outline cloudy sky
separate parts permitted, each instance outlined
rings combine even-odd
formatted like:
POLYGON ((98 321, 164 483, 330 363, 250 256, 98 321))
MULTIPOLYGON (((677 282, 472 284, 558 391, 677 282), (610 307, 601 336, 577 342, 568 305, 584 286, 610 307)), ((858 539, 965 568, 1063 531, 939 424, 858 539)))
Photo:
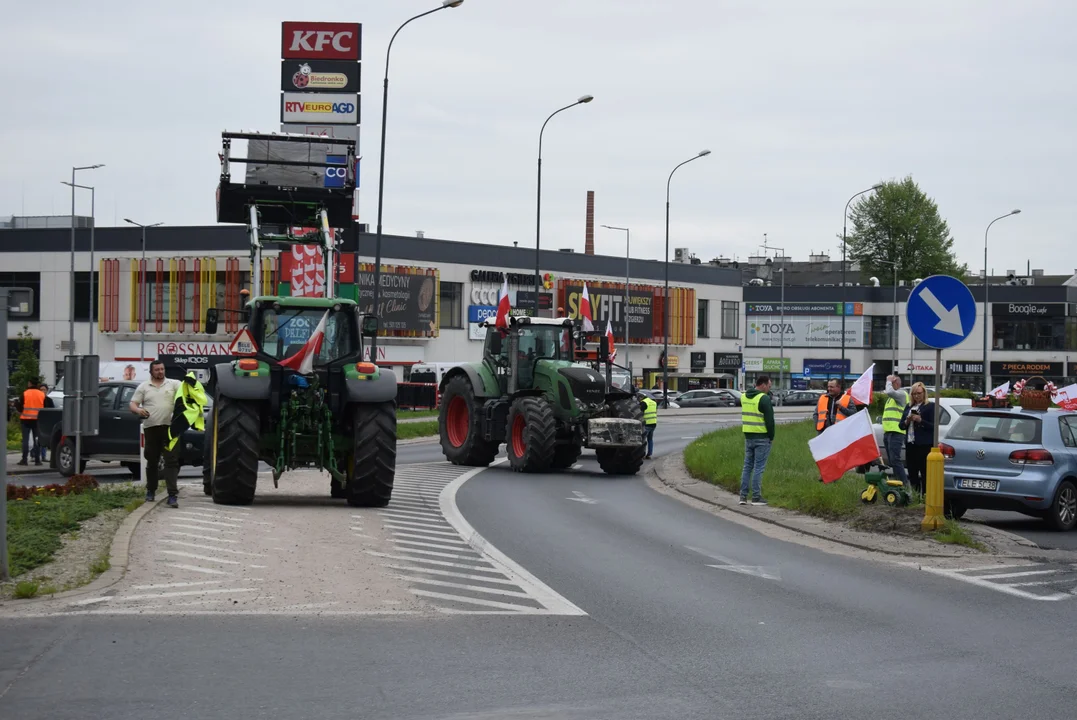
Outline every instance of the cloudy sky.
MULTIPOLYGON (((1077 163, 1075 133, 1077 3, 1042 0, 947 0, 870 3, 859 0, 468 0, 462 5, 409 24, 393 46, 386 180, 385 227, 388 232, 533 247, 537 136, 547 114, 587 93, 596 100, 560 114, 546 127, 543 156, 543 246, 582 248, 586 190, 596 191, 596 222, 631 227, 635 257, 662 257, 665 180, 674 165, 707 147, 712 154, 677 171, 672 190, 672 247, 687 247, 704 259, 755 254, 764 236, 796 258, 837 249, 844 203, 856 191, 909 173, 937 203, 951 227, 960 257, 975 271, 982 267, 983 231, 989 220, 1017 206, 1023 214, 996 224, 991 232, 993 269, 1040 267, 1067 272, 1076 268, 1072 169, 1077 163)), ((213 224, 221 129, 278 130, 280 22, 288 19, 363 22, 362 221, 374 225, 384 49, 397 25, 441 0, 324 0, 305 4, 276 0, 167 3, 55 0, 5 8, 2 56, 9 80, 0 120, 0 214, 67 214, 70 167, 101 162, 108 167, 78 177, 97 186, 97 213, 102 226, 130 217, 144 223, 213 224)), ((624 254, 623 233, 597 230, 599 253, 624 254)))

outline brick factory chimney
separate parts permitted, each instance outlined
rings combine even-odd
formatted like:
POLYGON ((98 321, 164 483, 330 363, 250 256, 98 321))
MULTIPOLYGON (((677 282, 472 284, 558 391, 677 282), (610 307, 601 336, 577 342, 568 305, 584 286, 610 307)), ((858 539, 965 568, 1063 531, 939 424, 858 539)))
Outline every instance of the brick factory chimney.
POLYGON ((594 255, 594 191, 587 191, 586 210, 585 237, 585 255, 594 255))

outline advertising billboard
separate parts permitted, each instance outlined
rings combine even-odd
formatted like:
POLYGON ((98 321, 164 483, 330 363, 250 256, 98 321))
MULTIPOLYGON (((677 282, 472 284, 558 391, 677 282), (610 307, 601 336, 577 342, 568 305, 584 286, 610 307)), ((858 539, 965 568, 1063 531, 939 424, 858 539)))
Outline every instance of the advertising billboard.
POLYGON ((437 337, 439 333, 438 318, 439 290, 439 271, 431 268, 404 266, 382 266, 379 301, 379 307, 376 312, 373 307, 374 285, 373 263, 363 263, 360 267, 359 278, 359 308, 365 314, 376 314, 380 320, 380 326, 385 332, 398 336, 437 337))
MULTIPOLYGON (((619 340, 624 337, 625 326, 624 297, 624 284, 588 282, 588 294, 596 332, 605 330, 607 319, 610 319, 615 337, 619 340)), ((644 287, 630 286, 628 305, 629 337, 633 340, 651 340, 655 334, 654 313, 654 290, 644 287)), ((575 319, 579 319, 579 307, 583 286, 583 281, 566 280, 563 285, 565 301, 564 309, 566 316, 575 319)))
MULTIPOLYGON (((747 345, 754 347, 778 347, 783 344, 788 347, 842 347, 842 316, 827 317, 813 316, 787 316, 783 319, 779 316, 754 316, 747 321, 747 345)), ((845 343, 847 347, 862 347, 864 338, 864 318, 860 316, 845 317, 845 343)))
POLYGON ((359 95, 352 93, 313 94, 296 92, 282 92, 281 97, 281 110, 280 119, 281 123, 294 124, 298 123, 333 124, 355 125, 359 123, 359 95))
POLYGON ((285 92, 330 93, 360 93, 360 64, 356 62, 342 61, 323 61, 309 59, 305 60, 281 60, 281 90, 285 92))
POLYGON ((348 60, 357 61, 361 59, 361 25, 357 23, 287 21, 282 23, 282 35, 281 58, 288 59, 329 60, 348 60))
MULTIPOLYGON (((842 303, 838 302, 820 303, 798 303, 786 302, 784 306, 784 315, 842 315, 842 303)), ((783 303, 750 302, 745 304, 745 311, 747 315, 776 315, 780 316, 783 312, 783 303)), ((845 304, 845 316, 863 315, 863 303, 850 302, 845 304)))

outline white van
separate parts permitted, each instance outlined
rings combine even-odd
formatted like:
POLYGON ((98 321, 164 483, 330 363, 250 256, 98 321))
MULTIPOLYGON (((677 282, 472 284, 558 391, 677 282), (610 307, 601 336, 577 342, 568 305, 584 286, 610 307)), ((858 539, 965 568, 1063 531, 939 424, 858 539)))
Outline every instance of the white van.
POLYGON ((430 383, 440 385, 445 373, 452 368, 465 364, 461 362, 433 362, 431 363, 417 363, 411 366, 408 382, 415 383, 430 383))

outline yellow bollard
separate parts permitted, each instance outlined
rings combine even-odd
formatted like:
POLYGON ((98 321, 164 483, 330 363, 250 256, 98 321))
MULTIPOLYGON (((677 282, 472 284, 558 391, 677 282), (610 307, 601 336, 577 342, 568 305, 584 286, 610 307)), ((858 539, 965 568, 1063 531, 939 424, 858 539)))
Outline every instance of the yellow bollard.
POLYGON ((926 466, 926 482, 925 513, 922 523, 922 531, 934 531, 942 527, 945 522, 943 504, 944 506, 944 457, 939 448, 934 446, 928 456, 926 466))

